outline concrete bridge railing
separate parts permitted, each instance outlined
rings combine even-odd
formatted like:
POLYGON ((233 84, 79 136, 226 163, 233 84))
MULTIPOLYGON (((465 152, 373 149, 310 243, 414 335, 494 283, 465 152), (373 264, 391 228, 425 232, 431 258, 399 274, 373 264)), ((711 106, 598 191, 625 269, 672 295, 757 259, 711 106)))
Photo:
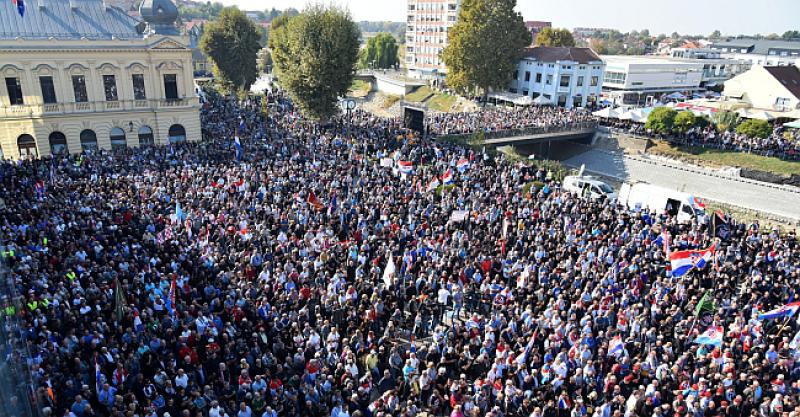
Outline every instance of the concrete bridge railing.
MULTIPOLYGON (((550 134, 557 135, 568 133, 582 134, 587 133, 592 133, 597 127, 599 123, 592 121, 587 122, 580 122, 557 126, 535 127, 520 129, 510 129, 487 132, 484 133, 484 139, 487 143, 496 142, 502 142, 502 139, 523 138, 529 138, 534 136, 543 137, 550 134)), ((452 134, 439 136, 453 141, 467 141, 473 138, 476 133, 467 133, 463 134, 452 134)))

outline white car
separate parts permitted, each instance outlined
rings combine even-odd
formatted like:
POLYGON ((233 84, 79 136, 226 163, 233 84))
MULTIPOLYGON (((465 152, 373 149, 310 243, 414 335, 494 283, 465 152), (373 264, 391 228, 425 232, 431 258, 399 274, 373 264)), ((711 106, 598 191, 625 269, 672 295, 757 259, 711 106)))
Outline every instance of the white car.
POLYGON ((595 199, 604 197, 612 201, 617 200, 617 194, 611 186, 604 182, 594 177, 588 176, 568 176, 564 178, 563 184, 563 188, 567 191, 575 193, 579 195, 595 199))

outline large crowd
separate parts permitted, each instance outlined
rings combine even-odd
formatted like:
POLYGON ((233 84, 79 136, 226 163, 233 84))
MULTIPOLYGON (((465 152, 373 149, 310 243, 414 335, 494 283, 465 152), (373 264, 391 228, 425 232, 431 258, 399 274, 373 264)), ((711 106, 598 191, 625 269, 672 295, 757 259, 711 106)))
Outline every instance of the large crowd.
POLYGON ((480 112, 436 113, 429 115, 426 119, 426 127, 432 135, 446 135, 472 133, 481 130, 485 132, 493 132, 505 130, 520 130, 532 128, 553 127, 560 127, 575 123, 595 121, 593 115, 584 109, 566 109, 561 107, 543 106, 528 106, 509 109, 505 108, 490 109, 480 112))
POLYGON ((656 134, 646 129, 644 124, 629 121, 611 120, 601 120, 603 125, 624 133, 663 139, 673 142, 697 146, 708 147, 743 152, 757 153, 767 156, 777 156, 792 159, 800 158, 800 129, 786 129, 781 125, 776 125, 771 134, 765 138, 755 138, 732 131, 719 132, 711 125, 703 127, 694 127, 685 132, 668 135, 656 134))
MULTIPOLYGON (((797 299, 800 249, 795 235, 731 221, 729 235, 717 244, 713 263, 677 278, 668 272, 663 236, 669 236, 671 250, 705 248, 716 242, 714 227, 699 221, 683 224, 661 212, 632 212, 612 201, 587 199, 565 192, 546 170, 418 137, 394 121, 356 112, 348 123, 338 117, 323 125, 304 119, 280 93, 268 95, 269 107, 254 98, 243 102, 209 94, 202 113, 205 141, 0 164, 0 209, 4 260, 22 303, 5 298, 3 314, 17 316, 29 351, 36 403, 44 417, 423 417, 733 416, 800 417, 800 356, 793 338, 799 328, 795 320, 758 320, 758 313, 797 299), (717 346, 694 343, 709 326, 723 326, 725 339, 717 346), (413 161, 413 172, 398 173, 386 160, 413 161), (714 300, 709 312, 694 314, 705 293, 714 300), (432 187, 445 172, 452 173, 453 187, 432 187)), ((487 114, 438 117, 439 129, 460 130, 467 126, 515 127, 524 121, 487 114)), ((572 111, 546 110, 553 120, 583 118, 572 111)))

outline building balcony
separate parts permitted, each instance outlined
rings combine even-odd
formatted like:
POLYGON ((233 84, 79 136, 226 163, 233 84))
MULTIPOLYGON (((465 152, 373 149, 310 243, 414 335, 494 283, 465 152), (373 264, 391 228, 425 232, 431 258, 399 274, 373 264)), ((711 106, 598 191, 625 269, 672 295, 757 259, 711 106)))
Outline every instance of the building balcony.
POLYGON ((59 115, 79 113, 106 113, 167 108, 171 109, 192 107, 198 103, 197 97, 177 99, 155 99, 85 102, 73 102, 6 106, 0 107, 0 118, 16 118, 37 117, 49 115, 59 115))

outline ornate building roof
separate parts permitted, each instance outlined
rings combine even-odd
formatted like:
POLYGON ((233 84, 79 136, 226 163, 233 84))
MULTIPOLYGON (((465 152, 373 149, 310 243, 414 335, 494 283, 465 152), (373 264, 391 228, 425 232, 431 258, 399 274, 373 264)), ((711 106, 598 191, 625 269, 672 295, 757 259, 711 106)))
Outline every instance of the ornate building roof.
POLYGON ((0 1, 0 39, 47 39, 51 38, 60 39, 134 39, 143 37, 144 24, 129 16, 126 11, 106 3, 102 0, 27 0, 25 13, 23 17, 17 13, 16 6, 10 1, 0 1))

